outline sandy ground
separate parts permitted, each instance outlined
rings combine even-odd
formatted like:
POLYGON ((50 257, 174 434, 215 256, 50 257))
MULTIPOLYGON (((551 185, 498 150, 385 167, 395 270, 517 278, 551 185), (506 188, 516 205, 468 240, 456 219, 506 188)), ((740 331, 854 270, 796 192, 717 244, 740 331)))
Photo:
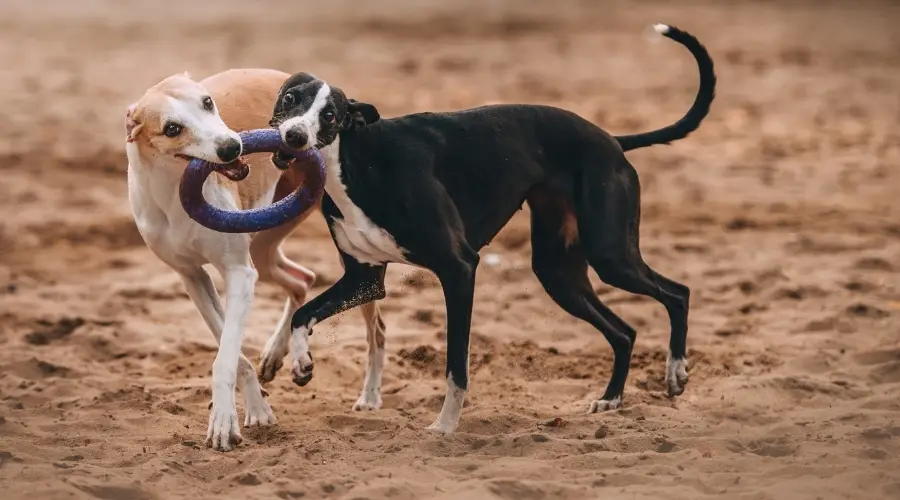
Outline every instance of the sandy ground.
MULTIPOLYGON (((158 0, 154 2, 5 0, 0 7, 0 430, 0 483, 3 499, 393 498, 516 499, 765 499, 900 498, 900 61, 900 5, 874 2, 627 1, 481 2, 260 1, 255 12, 244 12, 251 2, 158 0), (696 68, 687 51, 671 42, 650 43, 643 33, 660 20, 690 30, 709 47, 721 80, 713 113, 695 135, 676 145, 632 153, 643 183, 642 249, 651 266, 693 287, 689 340, 692 379, 684 396, 672 401, 662 394, 668 323, 661 305, 597 284, 601 298, 639 330, 624 409, 586 417, 586 403, 602 392, 610 372, 611 350, 598 332, 564 314, 547 298, 530 271, 526 214, 519 215, 485 252, 496 253, 500 263, 480 270, 474 321, 472 388, 458 434, 445 439, 425 432, 443 398, 443 300, 431 276, 399 264, 390 269, 388 298, 383 302, 388 332, 385 408, 376 413, 353 413, 364 364, 364 329, 356 312, 325 322, 313 336, 317 378, 303 390, 293 385, 284 370, 268 389, 280 423, 271 429, 244 431, 244 444, 229 454, 203 448, 214 342, 176 277, 145 248, 131 220, 126 198, 122 121, 125 107, 158 79, 186 69, 199 78, 226 68, 251 66, 313 71, 390 116, 420 110, 444 110, 495 102, 536 102, 568 107, 617 134, 669 124, 688 108, 696 88, 696 68)), ((321 275, 316 294, 340 275, 334 248, 318 215, 288 241, 288 253, 321 275)), ((260 285, 244 347, 255 361, 280 312, 281 293, 260 285)))

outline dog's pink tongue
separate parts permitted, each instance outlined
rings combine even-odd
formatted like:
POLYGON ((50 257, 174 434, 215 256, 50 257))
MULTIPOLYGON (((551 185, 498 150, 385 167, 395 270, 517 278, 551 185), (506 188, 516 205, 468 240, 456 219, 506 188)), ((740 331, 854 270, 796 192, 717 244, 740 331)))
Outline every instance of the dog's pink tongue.
POLYGON ((239 159, 228 164, 217 166, 216 171, 232 181, 242 181, 250 174, 250 166, 240 158, 239 159))
MULTIPOLYGON (((203 186, 207 178, 212 172, 217 170, 233 180, 243 180, 249 173, 249 168, 243 160, 224 166, 216 165, 197 159, 191 161, 185 170, 179 188, 180 201, 187 214, 194 220, 205 227, 224 233, 247 233, 263 231, 279 226, 295 218, 313 207, 324 194, 325 164, 320 152, 314 148, 303 151, 291 151, 298 162, 311 163, 311 168, 302 185, 298 189, 274 204, 264 207, 242 211, 225 210, 208 203, 203 195, 203 186)), ((274 129, 260 129, 240 133, 244 155, 259 152, 268 152, 273 153, 284 148, 279 132, 274 129)))

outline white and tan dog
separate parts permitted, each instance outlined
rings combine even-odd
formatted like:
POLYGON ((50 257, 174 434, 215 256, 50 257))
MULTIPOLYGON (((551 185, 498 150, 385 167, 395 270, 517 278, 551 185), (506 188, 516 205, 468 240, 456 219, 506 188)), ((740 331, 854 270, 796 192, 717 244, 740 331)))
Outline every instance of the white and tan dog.
MULTIPOLYGON (((312 210, 285 225, 255 234, 226 234, 207 229, 190 219, 179 202, 178 187, 188 161, 194 158, 228 165, 204 184, 204 197, 215 205, 227 209, 249 209, 271 204, 297 188, 304 176, 298 168, 281 172, 272 163, 270 154, 251 154, 238 161, 243 146, 236 131, 267 128, 278 90, 289 75, 278 71, 259 69, 236 69, 219 73, 197 83, 185 73, 164 79, 128 108, 125 119, 129 196, 135 221, 143 240, 155 255, 180 274, 187 292, 220 345, 212 370, 212 398, 207 441, 215 450, 228 451, 241 441, 235 402, 235 384, 241 384, 245 405, 244 426, 273 424, 276 420, 250 362, 240 351, 245 320, 249 313, 257 278, 280 285, 288 294, 281 320, 263 349, 259 378, 264 381, 273 379, 289 349, 291 313, 304 302, 315 273, 287 259, 280 249, 281 242, 312 210), (202 268, 209 263, 224 277, 226 290, 225 309, 209 274, 202 268)), ((353 409, 376 409, 381 406, 380 388, 384 354, 384 324, 375 305, 363 308, 369 346, 369 359, 363 391, 353 409)), ((292 361, 312 378, 312 359, 307 346, 306 355, 292 361)))

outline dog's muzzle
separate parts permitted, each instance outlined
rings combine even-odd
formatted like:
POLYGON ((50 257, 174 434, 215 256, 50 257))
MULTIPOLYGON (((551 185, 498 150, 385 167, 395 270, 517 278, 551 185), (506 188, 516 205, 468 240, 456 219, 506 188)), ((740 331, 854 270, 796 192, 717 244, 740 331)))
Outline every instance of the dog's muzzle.
POLYGON ((290 148, 300 150, 306 148, 309 140, 307 133, 299 127, 295 126, 285 131, 283 135, 284 143, 290 148))
POLYGON ((216 149, 216 154, 223 163, 230 163, 236 160, 241 156, 242 148, 242 142, 236 139, 230 138, 219 143, 216 149))

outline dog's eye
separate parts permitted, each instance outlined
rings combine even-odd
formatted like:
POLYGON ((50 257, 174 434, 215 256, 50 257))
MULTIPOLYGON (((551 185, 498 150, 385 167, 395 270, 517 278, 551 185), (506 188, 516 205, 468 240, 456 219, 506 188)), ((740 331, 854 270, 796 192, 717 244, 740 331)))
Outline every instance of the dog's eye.
POLYGON ((323 118, 329 123, 334 122, 334 121, 336 117, 334 112, 330 111, 326 111, 323 115, 323 118))
POLYGON ((294 105, 295 99, 293 95, 294 94, 288 93, 283 97, 282 102, 282 106, 284 109, 288 109, 292 107, 294 105))
POLYGON ((163 131, 164 135, 168 137, 173 138, 177 136, 182 132, 183 128, 181 125, 174 123, 169 123, 165 125, 165 126, 163 131))
POLYGON ((202 103, 203 107, 206 111, 212 112, 214 108, 214 103, 211 97, 208 96, 203 99, 202 103))

